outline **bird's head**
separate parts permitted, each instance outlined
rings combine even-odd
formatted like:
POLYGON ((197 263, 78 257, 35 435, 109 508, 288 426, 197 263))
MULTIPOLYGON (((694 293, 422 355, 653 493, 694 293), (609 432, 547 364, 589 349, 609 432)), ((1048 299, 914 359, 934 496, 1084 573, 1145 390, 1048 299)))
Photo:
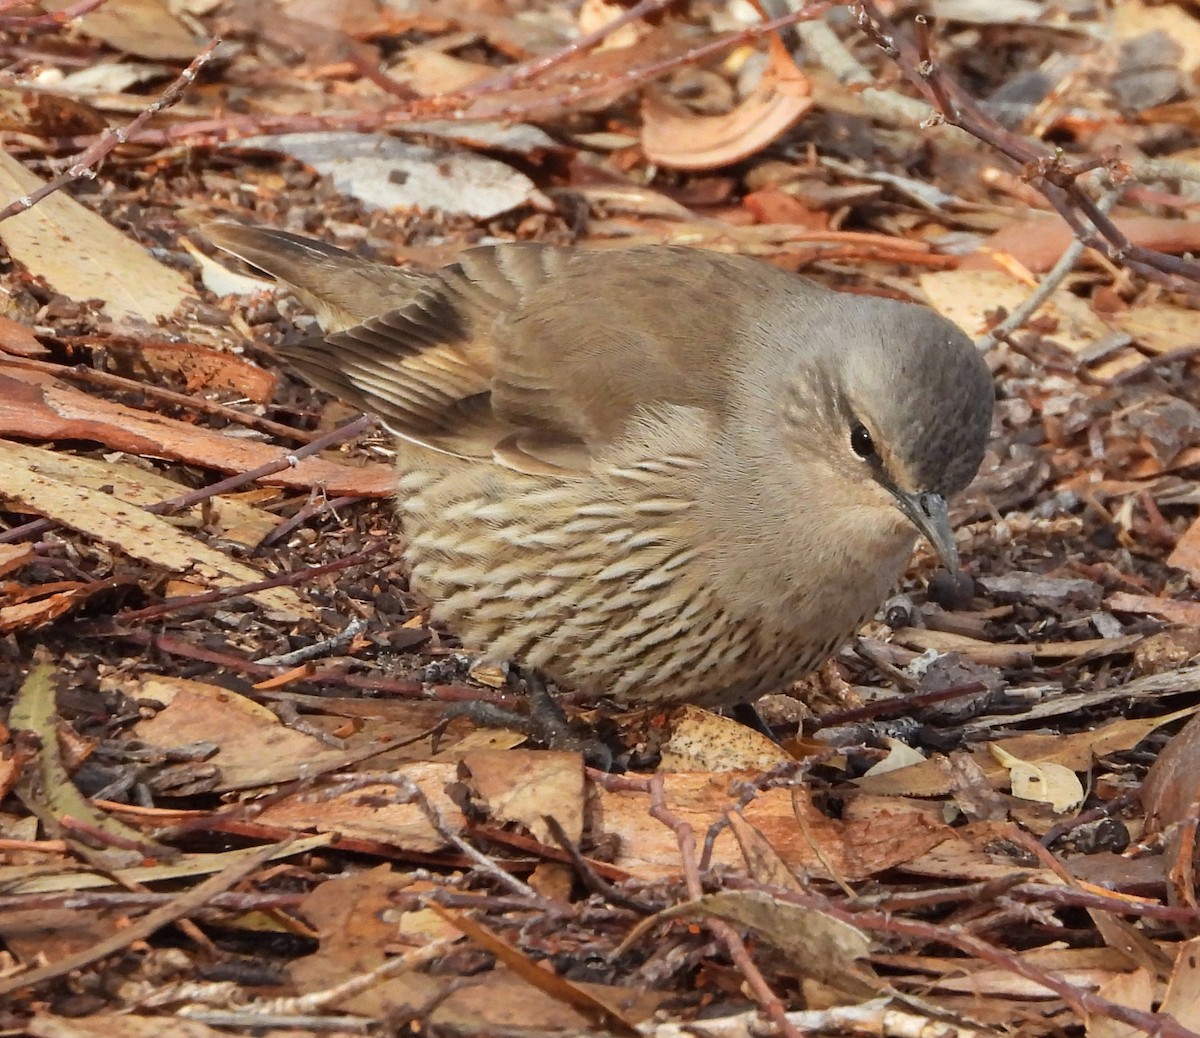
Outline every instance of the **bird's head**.
POLYGON ((780 411, 787 439, 803 460, 817 460, 832 476, 845 505, 877 512, 887 525, 902 526, 906 520, 931 542, 949 569, 958 570, 958 557, 947 515, 947 499, 970 483, 982 461, 991 425, 994 392, 989 369, 968 337, 953 324, 925 307, 876 298, 840 296, 804 321, 803 347, 794 354, 788 377, 781 381, 780 411))

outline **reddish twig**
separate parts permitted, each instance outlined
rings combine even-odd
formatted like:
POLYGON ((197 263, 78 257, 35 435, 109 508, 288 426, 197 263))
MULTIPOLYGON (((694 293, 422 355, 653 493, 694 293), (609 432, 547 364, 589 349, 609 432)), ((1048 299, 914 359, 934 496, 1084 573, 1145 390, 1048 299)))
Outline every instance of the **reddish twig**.
POLYGON ((268 547, 282 540, 298 527, 312 518, 325 512, 349 506, 365 499, 359 496, 342 496, 332 499, 322 497, 318 500, 311 500, 288 519, 282 522, 266 535, 260 543, 260 548, 268 547))
POLYGON ((922 15, 916 19, 917 42, 904 35, 879 9, 874 0, 858 0, 852 6, 862 32, 896 63, 902 74, 924 94, 937 111, 938 119, 962 130, 1022 167, 1023 180, 1031 181, 1061 215, 1081 242, 1120 264, 1180 289, 1177 278, 1200 283, 1200 262, 1134 245, 1078 182, 1082 174, 1103 167, 1116 182, 1129 176, 1116 157, 1090 157, 1075 161, 1066 160, 1060 152, 1003 128, 933 59, 928 22, 922 15))
POLYGON ((202 606, 283 586, 294 586, 305 583, 313 578, 346 569, 365 562, 374 555, 391 547, 389 541, 378 541, 359 552, 332 562, 284 573, 248 584, 222 588, 205 593, 169 599, 157 605, 119 613, 112 619, 115 624, 126 625, 173 616, 177 618, 182 614, 202 606))
MULTIPOLYGON (((317 453, 327 447, 359 435, 369 427, 372 420, 364 415, 317 438, 276 460, 244 473, 238 473, 225 479, 168 500, 145 506, 144 510, 152 514, 168 515, 236 489, 248 483, 295 465, 304 458, 317 453)), ((0 533, 0 544, 18 542, 43 533, 58 525, 50 519, 39 519, 0 533)))
MULTIPOLYGON (((725 946, 732 960, 741 972, 761 1008, 785 1038, 801 1038, 799 1030, 788 1020, 786 1009, 759 971, 741 937, 729 923, 716 917, 707 917, 704 923, 725 946)), ((687 892, 690 899, 697 900, 704 895, 697 863, 695 835, 691 825, 671 812, 666 802, 664 775, 659 773, 650 777, 645 787, 650 795, 649 815, 673 831, 680 853, 687 892)))
POLYGON ((340 130, 370 133, 385 128, 399 128, 407 123, 439 119, 502 121, 521 119, 554 112, 582 101, 630 90, 680 68, 704 61, 734 48, 803 21, 821 17, 833 4, 824 1, 771 20, 747 27, 658 62, 642 66, 583 85, 572 82, 568 76, 552 83, 538 84, 545 88, 534 96, 472 116, 471 104, 498 91, 474 94, 471 88, 373 112, 338 112, 309 116, 247 116, 185 122, 159 130, 144 130, 129 138, 132 142, 161 146, 185 142, 192 146, 210 145, 245 137, 271 133, 340 130))
POLYGON ((196 78, 199 72, 210 59, 221 40, 215 37, 193 60, 156 100, 141 112, 125 127, 111 129, 102 134, 59 176, 47 182, 30 194, 19 197, 0 211, 0 221, 28 210, 53 193, 80 179, 94 179, 96 175, 95 166, 118 146, 134 138, 152 116, 178 102, 187 88, 196 78))
POLYGON ((295 467, 300 460, 316 454, 329 447, 355 438, 368 430, 374 420, 364 414, 352 421, 342 425, 273 461, 243 473, 237 473, 225 479, 180 496, 147 507, 145 511, 161 515, 169 515, 224 493, 239 489, 245 485, 290 467, 295 467))
MULTIPOLYGON (((302 680, 306 685, 346 688, 404 698, 446 703, 481 701, 511 707, 517 700, 517 696, 459 685, 429 685, 422 681, 393 679, 348 673, 339 668, 317 669, 305 674, 302 680)), ((144 630, 130 630, 118 627, 108 622, 80 623, 74 629, 78 637, 106 637, 117 638, 148 649, 154 649, 169 655, 200 661, 261 681, 279 676, 286 668, 259 664, 246 658, 198 644, 173 634, 157 634, 144 630)))
MULTIPOLYGON (((108 0, 77 0, 79 1, 60 11, 44 13, 39 15, 0 15, 0 29, 5 31, 27 33, 42 30, 59 30, 74 20, 94 11, 103 5, 108 0)), ((3 0, 0 4, 0 13, 27 1, 25 0, 3 0)))
POLYGON ((228 421, 278 438, 306 443, 315 437, 311 433, 241 411, 228 405, 191 395, 176 392, 159 386, 88 367, 84 364, 62 365, 34 359, 3 355, 0 359, 0 364, 43 372, 57 377, 118 390, 135 391, 145 396, 192 411, 224 418, 228 421))
POLYGON ((979 682, 970 682, 941 690, 900 696, 893 699, 885 699, 857 708, 832 713, 815 718, 810 726, 815 730, 900 714, 909 715, 919 709, 930 705, 986 692, 988 687, 979 682))

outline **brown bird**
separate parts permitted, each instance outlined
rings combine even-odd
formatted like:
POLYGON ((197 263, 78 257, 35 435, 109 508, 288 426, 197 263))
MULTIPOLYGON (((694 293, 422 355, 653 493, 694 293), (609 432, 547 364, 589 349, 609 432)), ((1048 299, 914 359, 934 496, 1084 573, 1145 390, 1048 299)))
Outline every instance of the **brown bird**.
POLYGON ((398 503, 413 587, 435 602, 433 617, 458 634, 467 647, 538 670, 565 687, 631 704, 739 705, 782 688, 819 665, 876 610, 909 561, 918 532, 928 537, 953 573, 959 567, 945 499, 970 483, 980 463, 991 423, 993 388, 988 369, 969 339, 951 323, 919 305, 838 293, 759 261, 665 245, 590 252, 524 243, 470 248, 452 265, 427 273, 376 264, 318 242, 271 230, 216 223, 205 230, 214 243, 289 284, 318 317, 326 335, 279 351, 307 381, 379 417, 398 438, 398 503))

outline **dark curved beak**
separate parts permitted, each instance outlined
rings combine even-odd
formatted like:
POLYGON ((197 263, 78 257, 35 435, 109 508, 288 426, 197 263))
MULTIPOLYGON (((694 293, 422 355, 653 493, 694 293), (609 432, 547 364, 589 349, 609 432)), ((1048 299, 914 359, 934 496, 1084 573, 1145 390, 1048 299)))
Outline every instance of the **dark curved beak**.
POLYGON ((950 572, 957 573, 960 569, 960 561, 949 520, 947 503, 942 496, 931 492, 913 494, 894 489, 893 493, 902 512, 931 543, 950 572))

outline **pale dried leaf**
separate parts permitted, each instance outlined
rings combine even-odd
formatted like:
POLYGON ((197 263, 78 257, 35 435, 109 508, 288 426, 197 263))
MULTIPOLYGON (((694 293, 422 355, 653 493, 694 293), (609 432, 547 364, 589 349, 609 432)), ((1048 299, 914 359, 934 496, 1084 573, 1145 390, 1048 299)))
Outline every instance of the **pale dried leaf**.
POLYGON ((900 740, 892 737, 885 737, 884 741, 890 749, 887 756, 875 764, 865 772, 864 777, 880 775, 924 762, 926 758, 924 754, 900 740))
POLYGON ((1061 813, 1081 803, 1086 795, 1083 786, 1075 772, 1061 765, 1053 763, 1034 764, 1016 757, 995 744, 990 744, 991 751, 1010 773, 1012 793, 1018 798, 1048 804, 1056 811, 1061 813))
POLYGON ((656 919, 717 917, 741 927, 749 927, 783 953, 791 964, 804 975, 864 998, 877 990, 870 967, 862 962, 871 952, 872 943, 867 934, 852 925, 813 909, 774 898, 762 891, 721 891, 677 906, 659 914, 656 919))
MULTIPOLYGON (((197 298, 188 278, 155 260, 147 250, 60 190, 43 199, 37 206, 0 224, 0 239, 16 261, 61 293, 76 300, 101 299, 113 319, 136 318, 151 324, 175 312, 183 303, 197 298)), ((5 203, 39 189, 44 182, 9 154, 0 151, 0 195, 5 203)))
POLYGON ((330 178, 338 190, 361 201, 370 209, 418 209, 465 215, 486 220, 522 205, 554 208, 528 177, 500 161, 466 151, 441 151, 378 134, 312 132, 261 136, 236 142, 236 146, 260 148, 285 153, 330 178))
POLYGON ((671 715, 670 734, 663 745, 660 770, 674 772, 725 772, 746 769, 766 769, 793 759, 779 745, 764 735, 732 719, 689 705, 680 708, 671 715))
POLYGON ((544 816, 553 815, 575 846, 581 841, 584 829, 584 775, 582 759, 578 753, 562 752, 538 752, 501 749, 471 752, 464 755, 462 761, 481 808, 498 824, 516 823, 524 826, 542 843, 553 843, 544 816))
POLYGON ((1200 937, 1194 937, 1180 945, 1165 997, 1159 1009, 1159 1013, 1170 1014, 1182 1027, 1200 1033, 1200 937))
MULTIPOLYGON (((191 59, 204 45, 173 15, 164 0, 108 0, 101 8, 79 18, 79 27, 85 34, 108 43, 115 49, 151 59, 191 59)), ((74 0, 38 0, 45 9, 60 11, 74 4, 74 0)))
POLYGON ((217 753, 206 761, 219 771, 212 789, 218 792, 261 787, 315 773, 324 762, 345 759, 345 751, 328 746, 316 738, 285 726, 272 711, 227 689, 202 682, 165 676, 143 678, 137 685, 124 691, 134 699, 160 703, 163 707, 154 716, 139 722, 133 730, 149 744, 167 749, 203 742, 217 746, 217 753))
MULTIPOLYGON (((111 545, 132 557, 171 572, 191 574, 208 586, 227 587, 262 582, 264 573, 232 558, 185 534, 165 519, 117 499, 107 493, 47 476, 35 468, 38 450, 0 441, 0 498, 21 503, 26 508, 111 545)), ((249 596, 266 608, 290 618, 316 617, 315 607, 292 587, 279 587, 253 592, 249 596)))
MULTIPOLYGON (((989 316, 1000 310, 1011 312, 1021 305, 1030 293, 1030 289, 1005 273, 988 270, 948 270, 924 273, 920 277, 920 285, 933 308, 974 337, 982 335, 989 327, 989 316)), ((1088 302, 1063 289, 1058 289, 1035 314, 1035 319, 1051 320, 1057 324, 1055 329, 1043 334, 1071 354, 1081 352, 1111 330, 1094 312, 1088 302)))
MULTIPOLYGON (((1132 972, 1116 973, 1103 982, 1096 994, 1111 1002, 1148 1013, 1152 1006, 1154 991, 1153 977, 1145 970, 1139 969, 1132 972)), ((1087 1038, 1134 1038, 1145 1033, 1140 1029, 1100 1014, 1089 1014, 1085 1021, 1087 1038)))

